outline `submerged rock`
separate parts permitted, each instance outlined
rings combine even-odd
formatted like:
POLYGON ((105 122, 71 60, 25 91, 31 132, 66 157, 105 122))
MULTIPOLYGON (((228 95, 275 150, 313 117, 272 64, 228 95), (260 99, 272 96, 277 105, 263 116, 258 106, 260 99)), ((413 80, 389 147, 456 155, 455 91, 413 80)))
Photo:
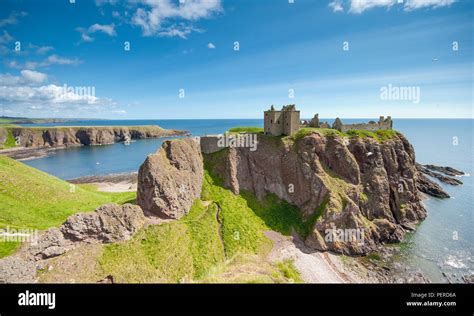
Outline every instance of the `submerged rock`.
POLYGON ((140 166, 138 177, 138 184, 137 201, 144 211, 154 214, 162 218, 169 219, 177 219, 188 213, 195 199, 199 197, 201 192, 204 173, 203 162, 199 144, 196 140, 189 138, 184 139, 174 140, 164 142, 161 149, 154 154, 148 156, 144 163, 140 166))

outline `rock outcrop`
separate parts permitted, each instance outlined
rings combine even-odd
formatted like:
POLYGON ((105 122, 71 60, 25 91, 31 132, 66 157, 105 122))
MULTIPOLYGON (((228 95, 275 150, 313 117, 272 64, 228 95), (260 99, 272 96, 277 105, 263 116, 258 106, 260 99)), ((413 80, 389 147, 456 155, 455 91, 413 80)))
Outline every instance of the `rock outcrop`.
POLYGON ((37 127, 29 128, 17 127, 9 128, 13 136, 19 142, 18 146, 24 147, 41 148, 78 146, 85 145, 105 145, 128 140, 151 138, 155 138, 169 136, 186 135, 188 132, 176 130, 167 130, 157 126, 140 126, 134 127, 112 126, 99 126, 95 127, 37 127))
POLYGON ((203 163, 200 147, 197 141, 190 138, 174 140, 164 142, 161 149, 154 154, 148 156, 144 163, 140 166, 138 177, 138 184, 137 201, 144 211, 151 213, 165 219, 177 219, 188 213, 195 199, 200 196, 204 172, 203 163))
POLYGON ((135 205, 129 204, 119 205, 111 203, 99 207, 94 212, 84 213, 79 213, 71 216, 58 228, 51 228, 39 235, 38 239, 30 242, 22 247, 22 249, 12 256, 0 259, 0 283, 32 283, 36 282, 37 269, 40 269, 44 260, 62 255, 80 245, 88 244, 109 243, 130 239, 135 233, 145 225, 146 218, 140 207, 135 205))
POLYGON ((431 177, 435 178, 444 183, 452 185, 461 185, 464 183, 458 179, 452 177, 457 176, 464 175, 464 173, 450 167, 442 167, 431 165, 425 165, 417 164, 417 169, 421 172, 431 177), (441 174, 444 173, 445 175, 441 174))
POLYGON ((368 253, 379 243, 400 241, 407 229, 411 229, 427 215, 418 190, 418 180, 422 179, 427 184, 432 182, 421 176, 416 167, 413 146, 399 133, 390 139, 379 142, 371 138, 345 138, 335 135, 324 136, 314 132, 301 138, 276 138, 259 135, 257 151, 251 151, 247 148, 230 148, 216 154, 204 156, 211 162, 212 173, 221 178, 225 186, 237 194, 242 190, 252 191, 260 199, 270 192, 297 206, 307 220, 314 221, 312 232, 306 238, 306 244, 318 250, 329 250, 341 253, 360 255, 368 253))
POLYGON ((106 204, 89 213, 80 213, 70 216, 60 228, 51 228, 44 233, 38 238, 37 242, 30 245, 28 251, 35 259, 44 259, 60 255, 74 248, 79 243, 109 243, 126 240, 132 237, 135 232, 144 226, 146 219, 140 207, 130 204, 119 205, 115 204, 106 204))

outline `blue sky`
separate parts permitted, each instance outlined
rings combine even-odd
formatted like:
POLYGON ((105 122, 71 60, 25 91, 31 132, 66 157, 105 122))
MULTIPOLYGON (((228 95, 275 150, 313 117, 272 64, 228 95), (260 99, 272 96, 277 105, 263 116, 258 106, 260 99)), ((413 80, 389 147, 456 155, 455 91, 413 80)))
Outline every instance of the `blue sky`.
POLYGON ((472 118, 473 72, 473 2, 468 0, 387 0, 294 0, 294 4, 287 0, 186 0, 180 4, 178 0, 100 0, 52 1, 2 0, 0 4, 0 115, 39 117, 72 117, 132 119, 215 118, 260 118, 263 110, 271 105, 296 104, 306 118, 317 112, 323 117, 365 118, 386 115, 401 118, 472 118), (383 98, 380 91, 390 85, 395 88, 409 88, 419 92, 419 98, 383 98), (88 87, 93 95, 84 99, 77 90, 65 91, 64 85, 69 88, 88 87), (125 42, 130 42, 130 50, 124 50, 125 42), (240 50, 234 50, 236 41, 240 50))

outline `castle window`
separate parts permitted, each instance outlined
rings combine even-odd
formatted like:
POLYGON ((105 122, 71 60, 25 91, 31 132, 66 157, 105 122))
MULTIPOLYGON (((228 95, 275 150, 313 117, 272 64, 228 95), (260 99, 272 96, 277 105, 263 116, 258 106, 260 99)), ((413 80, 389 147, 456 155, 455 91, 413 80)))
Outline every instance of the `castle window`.
POLYGON ((277 124, 280 124, 280 121, 278 119, 277 124))
POLYGON ((273 124, 273 120, 270 120, 270 123, 273 124))

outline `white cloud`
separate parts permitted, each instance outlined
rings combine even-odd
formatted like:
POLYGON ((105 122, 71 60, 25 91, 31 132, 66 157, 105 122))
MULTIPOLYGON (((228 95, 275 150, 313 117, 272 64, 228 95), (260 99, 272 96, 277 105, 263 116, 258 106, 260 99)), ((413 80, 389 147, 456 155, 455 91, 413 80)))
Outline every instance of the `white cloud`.
POLYGON ((352 13, 358 14, 362 13, 367 10, 378 7, 390 8, 393 6, 403 6, 404 10, 409 11, 424 8, 430 8, 428 7, 436 8, 448 6, 458 1, 456 0, 405 0, 399 3, 399 0, 333 0, 327 5, 335 12, 342 12, 345 4, 347 3, 349 9, 348 11, 352 13))
POLYGON ((29 70, 23 70, 22 69, 21 74, 27 81, 34 83, 41 83, 47 80, 48 76, 45 74, 40 72, 29 70))
POLYGON ((8 73, 4 74, 0 74, 0 86, 10 86, 38 84, 45 82, 48 78, 47 74, 35 71, 27 70, 21 70, 21 76, 14 76, 8 73))
POLYGON ((51 46, 41 46, 35 45, 30 43, 29 46, 30 49, 36 50, 36 53, 41 55, 44 54, 45 54, 55 49, 51 46))
POLYGON ((76 28, 76 32, 77 30, 81 35, 81 37, 82 41, 86 42, 90 42, 94 41, 94 38, 89 34, 97 33, 95 32, 100 32, 106 34, 110 36, 116 36, 117 34, 115 30, 115 25, 113 24, 105 25, 97 24, 97 23, 90 26, 86 29, 81 27, 76 28))
POLYGON ((57 55, 51 55, 45 60, 41 63, 40 62, 40 66, 59 65, 76 65, 80 63, 81 62, 77 59, 72 59, 61 57, 57 55))
POLYGON ((214 49, 217 47, 212 43, 211 42, 207 44, 207 47, 210 49, 214 49))
POLYGON ((157 35, 164 37, 174 37, 176 36, 184 39, 188 38, 186 37, 193 32, 198 32, 202 34, 203 30, 195 28, 194 27, 189 25, 180 24, 178 25, 174 24, 169 27, 165 27, 160 30, 157 35))
POLYGON ((350 12, 355 13, 361 13, 365 11, 366 10, 376 7, 390 7, 396 3, 397 3, 397 0, 351 0, 350 7, 350 12))
POLYGON ((11 68, 18 69, 25 69, 32 70, 41 67, 47 67, 51 65, 70 65, 72 66, 80 64, 81 62, 78 58, 74 59, 66 58, 54 54, 50 56, 42 61, 36 62, 38 61, 28 61, 23 64, 19 64, 16 60, 6 62, 6 65, 11 68))
POLYGON ((118 0, 95 0, 96 5, 98 6, 102 6, 108 4, 113 5, 117 4, 118 0))
POLYGON ((405 7, 407 11, 428 7, 439 8, 437 7, 449 6, 457 1, 455 0, 406 0, 405 7))
POLYGON ((12 41, 13 39, 13 37, 5 30, 3 30, 3 34, 0 37, 0 44, 4 44, 12 41))
POLYGON ((114 24, 107 25, 103 25, 99 24, 96 23, 96 24, 91 25, 88 30, 89 33, 101 32, 106 34, 110 36, 114 36, 118 35, 116 33, 114 24))
POLYGON ((11 12, 9 16, 7 18, 0 20, 0 27, 3 27, 9 25, 13 25, 18 23, 18 17, 22 17, 27 15, 27 13, 25 12, 17 12, 13 11, 15 12, 11 12))
POLYGON ((126 114, 118 108, 113 100, 106 98, 100 98, 95 95, 95 87, 72 87, 65 85, 62 86, 54 84, 43 84, 47 79, 47 75, 39 72, 27 70, 22 70, 20 76, 14 76, 10 74, 0 74, 0 101, 3 113, 13 113, 25 115, 33 113, 51 116, 51 113, 59 113, 76 117, 83 114, 89 116, 101 113, 106 113, 120 115, 126 114))
POLYGON ((333 12, 343 12, 342 0, 334 0, 327 5, 331 8, 332 8, 333 12))
MULTIPOLYGON (((196 21, 200 19, 210 18, 214 14, 222 11, 221 0, 187 0, 183 3, 176 5, 169 0, 136 0, 137 3, 144 6, 137 9, 132 18, 132 24, 139 26, 142 30, 142 34, 145 36, 149 36, 162 35, 169 36, 172 34, 163 29, 168 21, 172 19, 179 19, 187 21, 196 21)), ((177 37, 183 34, 179 32, 175 32, 177 37)))

